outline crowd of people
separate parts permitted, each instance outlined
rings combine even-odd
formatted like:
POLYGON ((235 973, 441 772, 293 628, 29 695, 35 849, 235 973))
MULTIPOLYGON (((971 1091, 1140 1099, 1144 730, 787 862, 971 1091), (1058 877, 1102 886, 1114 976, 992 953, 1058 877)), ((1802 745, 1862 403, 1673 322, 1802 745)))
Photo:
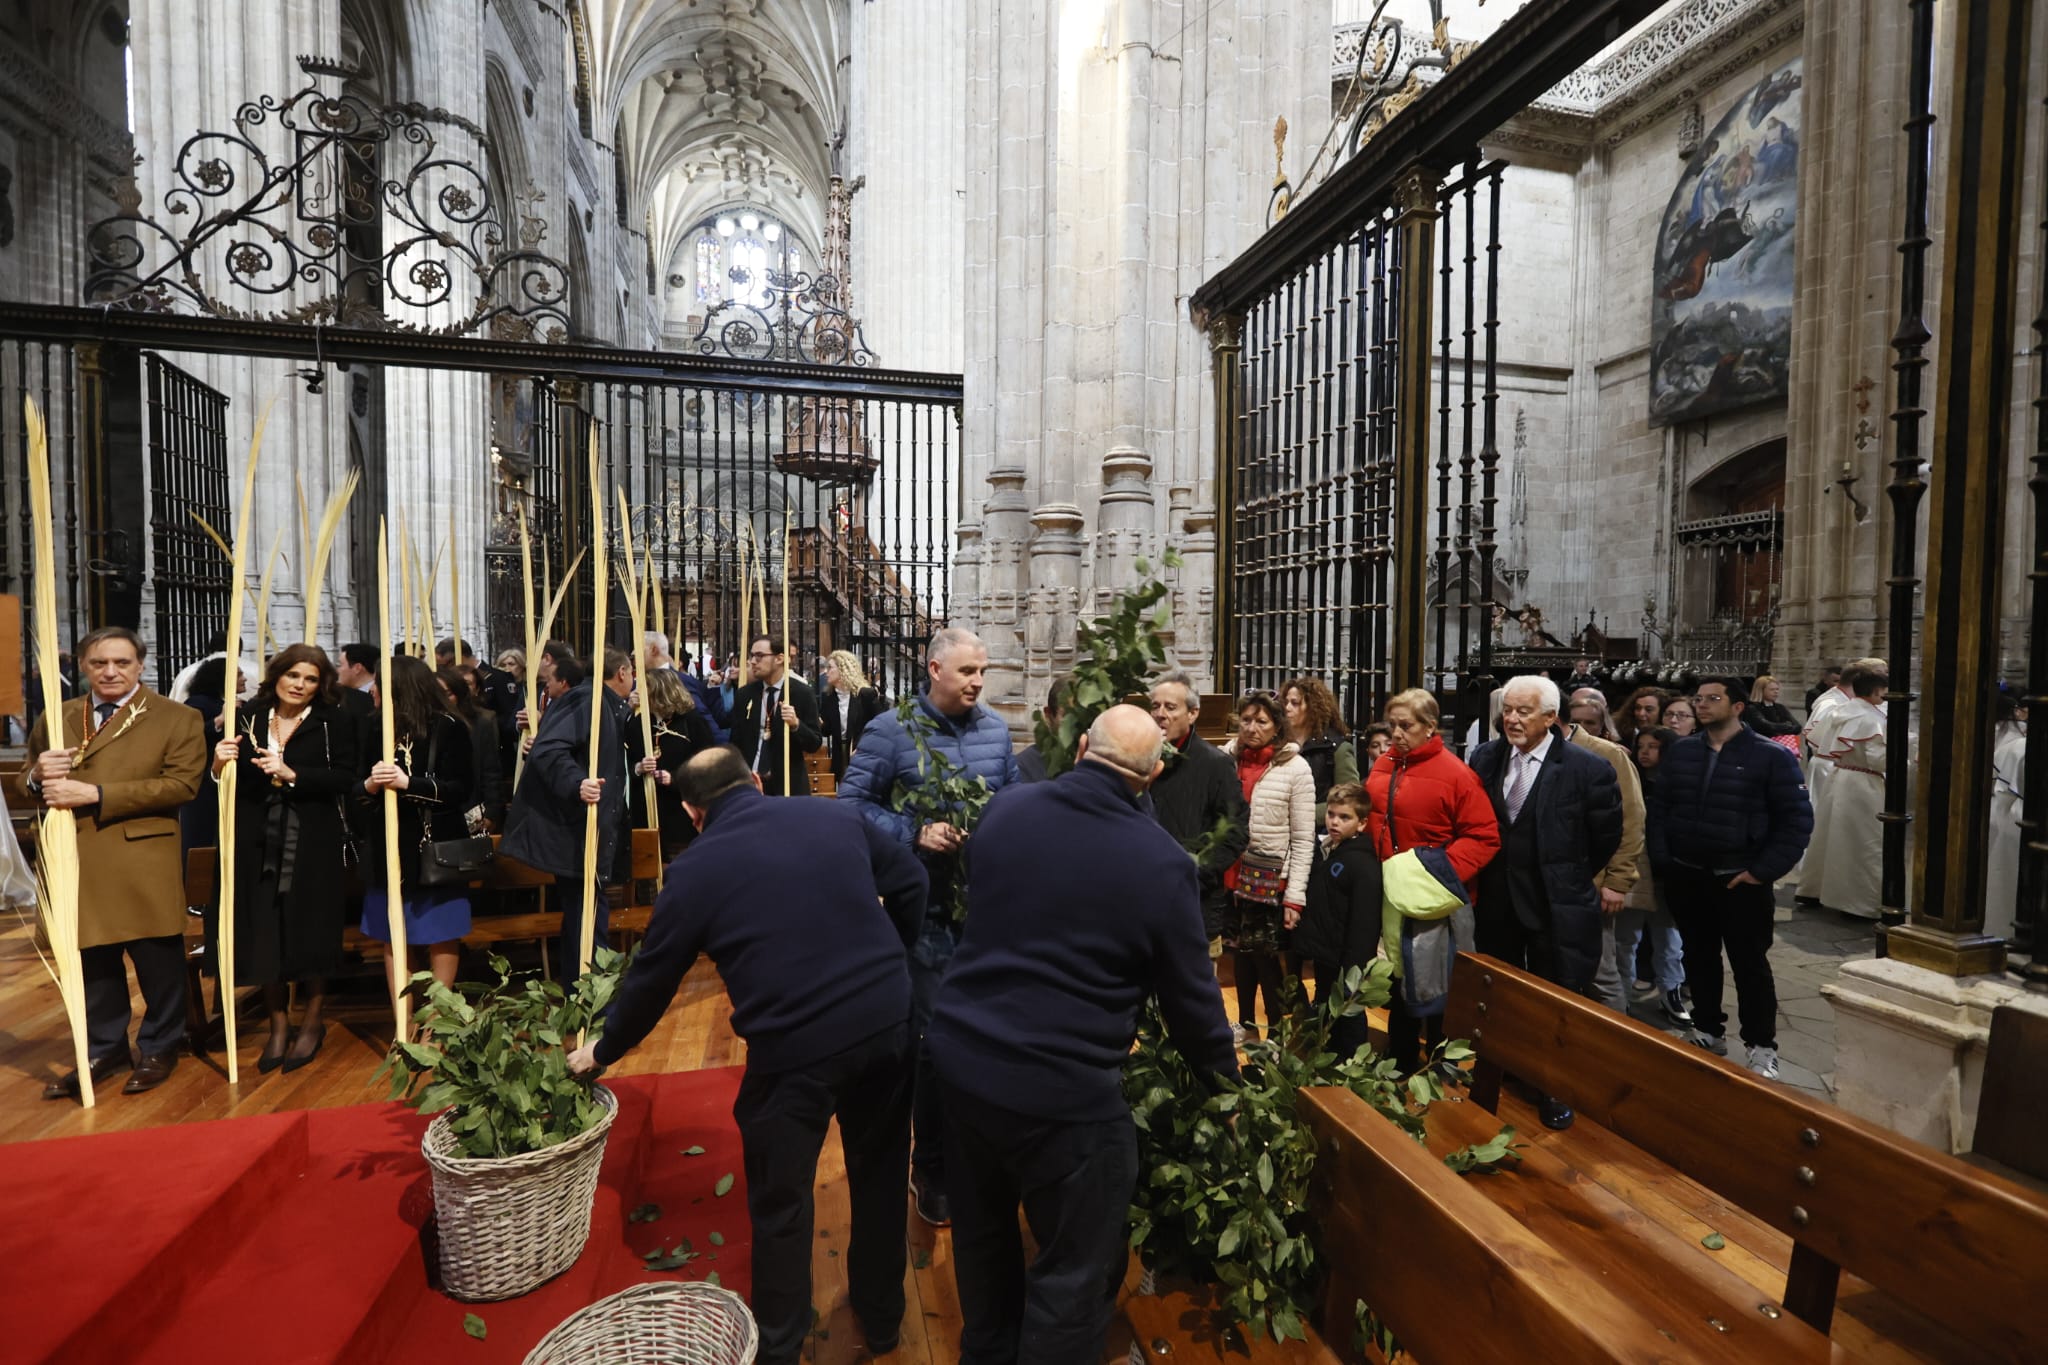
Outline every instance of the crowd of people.
MULTIPOLYGON (((796 1360, 809 1325, 812 1181, 829 1124, 838 1119, 852 1201, 849 1295, 871 1351, 893 1347, 903 1311, 902 1204, 952 1232, 968 1359, 1049 1362, 1096 1358, 1125 1263, 1124 1212, 1139 1172, 1119 1075, 1148 998, 1199 1075, 1234 1076, 1237 1050, 1377 957, 1392 967, 1385 1050, 1405 1075, 1438 1064, 1454 957, 1470 946, 1614 1008, 1655 1008, 1695 1046, 1729 1055, 1723 954, 1733 974, 1742 1062, 1763 1078, 1778 1074, 1772 947, 1776 885, 1798 871, 1800 890, 1862 905, 1884 766, 1883 661, 1857 660, 1795 720, 1771 678, 1702 677, 1681 695, 1639 688, 1612 711, 1606 692, 1531 675, 1509 679, 1458 753, 1429 690, 1403 690, 1353 734, 1326 682, 1308 675, 1237 699, 1220 746, 1196 732, 1202 697, 1184 672, 1156 676, 1143 708, 1117 704, 1094 717, 1068 767, 1054 775, 981 700, 989 654, 971 632, 943 629, 930 642, 919 694, 895 710, 843 651, 802 678, 781 639, 757 636, 733 676, 676 666, 661 636, 587 660, 561 641, 482 664, 464 641, 444 640, 434 659, 346 646, 285 645, 256 669, 218 656, 190 671, 179 702, 142 687, 142 641, 116 628, 78 642, 81 689, 54 735, 37 722, 15 798, 79 812, 91 1067, 96 1084, 132 1067, 129 1092, 163 1083, 186 1028, 178 843, 208 839, 209 778, 235 766, 237 935, 223 981, 260 991, 270 1022, 258 1069, 297 1069, 318 1054, 356 866, 363 933, 383 938, 394 893, 417 961, 392 964, 392 991, 419 965, 452 982, 475 911, 471 875, 446 852, 502 830, 502 853, 543 873, 562 928, 553 970, 572 973, 583 908, 586 811, 596 806, 601 881, 629 876, 629 830, 658 821, 668 882, 599 1035, 569 1058, 580 1073, 615 1062, 652 1030, 698 955, 718 965, 749 1060, 735 1112, 745 1148, 762 1360, 796 1360), (806 755, 823 751, 839 776, 836 802, 780 801, 811 790, 806 755), (385 793, 396 793, 401 877, 386 885, 385 793), (146 1012, 132 1054, 125 958, 134 964, 146 1012), (914 799, 936 776, 994 799, 914 799), (1038 1249, 1027 1265, 1016 1212, 1022 1205, 1038 1249)), ((1359 1016, 1335 1026, 1347 1052, 1368 1041, 1359 1016)), ((1567 1128, 1572 1110, 1543 1095, 1541 1121, 1567 1128)))

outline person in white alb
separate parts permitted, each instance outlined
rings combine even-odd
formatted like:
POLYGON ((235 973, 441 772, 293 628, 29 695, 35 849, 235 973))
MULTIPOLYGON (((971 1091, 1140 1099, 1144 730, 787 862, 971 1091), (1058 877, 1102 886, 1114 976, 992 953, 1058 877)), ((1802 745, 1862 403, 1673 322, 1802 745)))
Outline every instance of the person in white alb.
POLYGON ((1883 828, 1878 817, 1883 808, 1887 762, 1885 693, 1889 685, 1888 673, 1865 668, 1856 672, 1853 699, 1833 709, 1826 728, 1831 740, 1825 754, 1833 770, 1815 813, 1815 830, 1808 861, 1809 868, 1818 866, 1828 906, 1866 919, 1879 917, 1883 828))
POLYGON ((1830 755, 1836 744, 1836 728, 1843 718, 1836 713, 1854 699, 1854 681, 1863 672, 1889 673, 1885 660, 1865 657, 1844 665, 1838 685, 1816 697, 1801 735, 1805 744, 1807 788, 1816 819, 1813 839, 1801 864, 1797 898, 1802 904, 1833 904, 1825 879, 1825 839, 1820 822, 1826 788, 1834 773, 1834 763, 1830 755))

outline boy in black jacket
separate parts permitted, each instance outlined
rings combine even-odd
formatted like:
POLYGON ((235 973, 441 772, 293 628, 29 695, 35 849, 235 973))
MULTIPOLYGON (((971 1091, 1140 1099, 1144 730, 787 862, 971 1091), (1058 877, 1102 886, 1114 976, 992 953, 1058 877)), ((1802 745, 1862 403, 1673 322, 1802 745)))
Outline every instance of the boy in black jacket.
MULTIPOLYGON (((1334 785, 1328 792, 1325 818, 1327 837, 1317 848, 1311 870, 1305 906, 1294 932, 1295 951, 1314 961, 1318 1007, 1340 989, 1343 974, 1352 967, 1363 967, 1375 958, 1381 933, 1382 881, 1379 861, 1365 830, 1369 799, 1361 784, 1349 783, 1334 785)), ((1368 1019, 1362 1014, 1337 1020, 1332 1031, 1331 1046, 1340 1056, 1349 1056, 1368 1041, 1368 1019)))

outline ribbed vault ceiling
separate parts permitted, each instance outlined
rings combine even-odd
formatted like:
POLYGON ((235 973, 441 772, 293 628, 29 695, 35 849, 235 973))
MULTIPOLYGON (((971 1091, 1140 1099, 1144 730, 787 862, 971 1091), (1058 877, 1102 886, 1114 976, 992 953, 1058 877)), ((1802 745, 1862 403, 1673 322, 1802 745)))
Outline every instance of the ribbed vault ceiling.
POLYGON ((822 235, 823 208, 835 141, 843 124, 849 32, 848 0, 583 0, 595 121, 600 129, 616 129, 632 205, 645 210, 657 258, 667 270, 691 225, 722 205, 747 203, 783 219, 815 248, 822 235))

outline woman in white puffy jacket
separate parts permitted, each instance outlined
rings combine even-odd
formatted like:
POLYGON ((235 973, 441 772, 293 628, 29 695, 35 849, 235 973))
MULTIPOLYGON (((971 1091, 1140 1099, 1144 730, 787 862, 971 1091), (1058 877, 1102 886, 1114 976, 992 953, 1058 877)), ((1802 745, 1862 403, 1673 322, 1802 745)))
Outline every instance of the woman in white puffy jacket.
POLYGON ((1285 938, 1305 903, 1315 844, 1315 795, 1313 771, 1294 744, 1284 741, 1282 704, 1272 692, 1251 692, 1238 703, 1238 733, 1223 749, 1234 761, 1249 810, 1250 839, 1243 856, 1225 873, 1225 884, 1233 894, 1233 913, 1225 935, 1232 953, 1239 1008, 1239 1041, 1257 1036, 1257 994, 1263 987, 1268 1024, 1281 1015, 1285 938))

